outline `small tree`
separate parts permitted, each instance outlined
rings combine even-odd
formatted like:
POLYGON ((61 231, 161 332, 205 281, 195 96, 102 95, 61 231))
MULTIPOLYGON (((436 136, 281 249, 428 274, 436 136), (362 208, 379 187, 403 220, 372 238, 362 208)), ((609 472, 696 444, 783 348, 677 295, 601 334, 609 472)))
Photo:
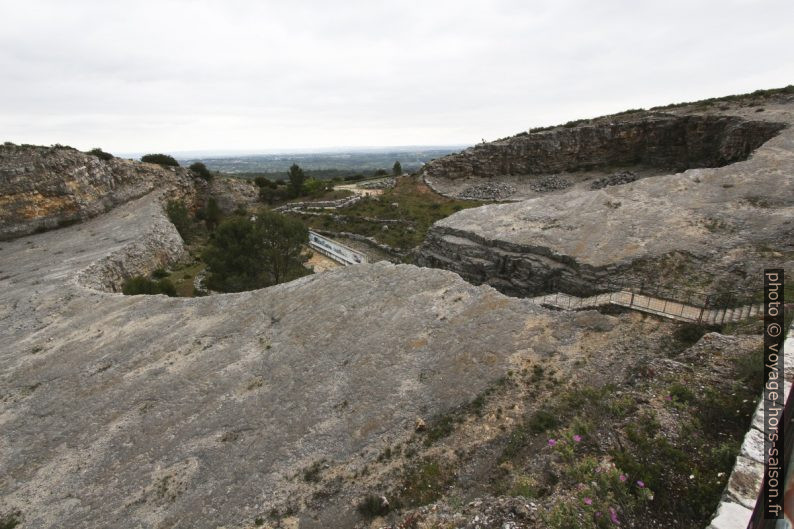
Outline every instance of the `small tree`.
POLYGON ((400 176, 402 173, 402 169, 401 165, 399 161, 395 161, 395 162, 393 166, 393 171, 392 171, 394 176, 400 176))
POLYGON ((157 164, 163 166, 168 166, 179 167, 179 163, 171 156, 163 154, 150 154, 144 155, 141 159, 142 162, 151 163, 157 164))
POLYGON ((222 217, 222 213, 214 197, 210 197, 205 208, 204 217, 206 227, 210 232, 214 230, 220 222, 222 217))
POLYGON ((292 195, 296 197, 301 195, 303 190, 303 185, 305 180, 305 176, 303 171, 297 164, 293 164, 290 168, 288 172, 289 188, 292 195))
POLYGON ((198 176, 208 181, 212 179, 213 176, 204 163, 200 162, 195 162, 189 166, 189 170, 196 174, 198 176))
POLYGON ((296 278, 309 273, 303 266, 305 258, 302 254, 303 247, 308 241, 308 230, 300 221, 273 212, 265 211, 253 221, 244 216, 234 216, 222 221, 213 234, 203 255, 203 260, 207 263, 208 271, 207 285, 212 289, 227 292, 235 292, 261 288, 296 278))
POLYGON ((185 242, 189 241, 192 235, 192 225, 188 211, 184 203, 177 200, 169 200, 165 209, 170 221, 171 221, 185 242))
POLYGON ((303 193, 312 196, 321 195, 333 187, 331 183, 327 181, 314 178, 308 178, 304 183, 303 189, 303 193))

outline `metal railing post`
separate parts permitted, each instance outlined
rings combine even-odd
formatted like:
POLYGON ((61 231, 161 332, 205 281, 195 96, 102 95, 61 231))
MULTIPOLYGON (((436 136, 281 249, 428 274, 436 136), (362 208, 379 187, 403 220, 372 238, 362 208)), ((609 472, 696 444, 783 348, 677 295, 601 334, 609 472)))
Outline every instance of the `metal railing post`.
POLYGON ((710 297, 706 296, 703 306, 700 308, 700 312, 697 320, 698 324, 701 324, 702 322, 703 315, 706 307, 708 306, 709 298, 710 297))

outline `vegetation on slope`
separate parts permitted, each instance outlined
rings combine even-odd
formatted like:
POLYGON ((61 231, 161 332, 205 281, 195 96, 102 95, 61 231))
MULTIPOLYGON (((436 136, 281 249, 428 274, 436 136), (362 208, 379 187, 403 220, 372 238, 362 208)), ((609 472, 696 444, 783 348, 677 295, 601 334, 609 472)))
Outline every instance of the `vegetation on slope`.
POLYGON ((315 215, 296 213, 289 214, 299 218, 311 228, 336 232, 348 232, 374 238, 379 242, 400 250, 408 251, 421 243, 433 223, 463 209, 482 205, 481 202, 450 199, 437 194, 427 187, 418 176, 399 177, 393 189, 386 189, 381 195, 366 197, 354 204, 342 210, 315 215), (386 223, 378 220, 397 221, 386 223))

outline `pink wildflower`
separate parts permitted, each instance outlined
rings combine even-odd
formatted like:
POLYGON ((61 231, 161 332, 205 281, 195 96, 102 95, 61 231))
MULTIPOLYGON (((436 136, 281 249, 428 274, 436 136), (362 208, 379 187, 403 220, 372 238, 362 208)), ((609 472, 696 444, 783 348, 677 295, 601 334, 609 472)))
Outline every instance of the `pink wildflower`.
POLYGON ((554 439, 549 439, 548 442, 548 446, 552 447, 556 445, 557 443, 558 442, 554 439))
POLYGON ((573 436, 573 438, 574 442, 578 443, 581 442, 582 438, 580 435, 577 434, 573 436))
POLYGON ((592 505, 592 499, 589 497, 585 497, 584 500, 583 500, 586 505, 592 505))
POLYGON ((644 482, 641 480, 637 480, 636 483, 639 488, 644 488, 645 486, 644 482))
POLYGON ((614 525, 620 525, 620 523, 617 517, 617 514, 614 508, 610 507, 609 512, 610 510, 610 519, 614 525))
POLYGON ((625 482, 627 480, 627 476, 624 474, 620 474, 619 478, 621 482, 625 482))

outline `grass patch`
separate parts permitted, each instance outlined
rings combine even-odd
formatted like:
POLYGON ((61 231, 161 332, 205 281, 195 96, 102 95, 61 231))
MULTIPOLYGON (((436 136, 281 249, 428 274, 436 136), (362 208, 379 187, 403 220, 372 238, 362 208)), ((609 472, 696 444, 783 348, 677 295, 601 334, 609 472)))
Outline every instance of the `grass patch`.
POLYGON ((382 243, 401 250, 408 250, 422 243, 430 227, 435 222, 465 208, 480 206, 483 202, 454 200, 438 195, 427 187, 417 176, 398 178, 396 185, 379 196, 367 197, 353 205, 334 213, 345 216, 336 220, 332 214, 325 216, 290 214, 301 218, 310 228, 340 232, 345 231, 371 237, 382 243), (384 224, 363 219, 364 217, 373 219, 402 220, 406 224, 389 224, 385 230, 384 224))
POLYGON ((399 493, 399 505, 403 507, 416 507, 428 504, 440 498, 454 478, 454 472, 450 466, 436 460, 427 459, 405 471, 399 493))

